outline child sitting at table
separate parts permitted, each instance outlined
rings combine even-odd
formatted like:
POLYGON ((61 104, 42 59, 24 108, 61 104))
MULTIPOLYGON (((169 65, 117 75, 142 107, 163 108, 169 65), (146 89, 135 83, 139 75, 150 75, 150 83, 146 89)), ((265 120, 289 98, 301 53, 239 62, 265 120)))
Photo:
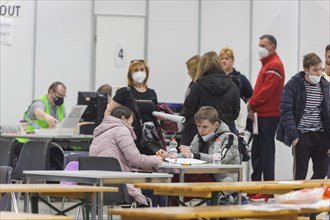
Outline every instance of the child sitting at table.
MULTIPOLYGON (((214 143, 218 137, 221 144, 221 164, 241 164, 240 155, 238 149, 238 143, 237 136, 229 130, 229 127, 223 122, 219 119, 219 115, 216 109, 210 106, 204 106, 199 109, 199 111, 195 114, 194 119, 198 130, 198 134, 194 138, 190 145, 190 146, 181 145, 179 148, 181 152, 180 156, 182 157, 198 159, 206 161, 209 163, 213 163, 213 159, 214 143)), ((237 174, 214 174, 213 176, 215 181, 222 182, 237 182, 237 174)))
MULTIPOLYGON (((134 142, 136 138, 132 125, 135 115, 128 107, 120 106, 112 110, 111 114, 105 116, 102 122, 94 131, 94 138, 89 150, 89 156, 112 157, 117 158, 123 169, 123 171, 128 172, 133 168, 151 169, 162 163, 165 156, 148 155, 144 155, 140 153, 134 142)), ((127 184, 128 193, 138 204, 141 207, 149 205, 144 195, 142 194, 141 189, 136 188, 131 184, 127 184)), ((148 192, 150 199, 160 200, 157 196, 152 195, 148 192)), ((153 200, 153 205, 159 205, 153 200)))
MULTIPOLYGON (((198 131, 190 145, 190 146, 181 145, 179 148, 180 152, 179 157, 182 157, 198 159, 206 161, 209 163, 213 163, 213 159, 214 143, 218 137, 221 145, 221 164, 241 164, 240 155, 238 149, 238 140, 236 135, 230 131, 229 127, 225 123, 221 121, 218 113, 216 109, 210 106, 204 106, 199 109, 199 111, 195 114, 194 118, 198 131)), ((222 174, 191 174, 185 175, 186 182, 209 182, 213 181, 222 182, 237 182, 238 177, 237 174, 224 173, 222 174)), ((228 197, 228 192, 223 194, 228 197)))

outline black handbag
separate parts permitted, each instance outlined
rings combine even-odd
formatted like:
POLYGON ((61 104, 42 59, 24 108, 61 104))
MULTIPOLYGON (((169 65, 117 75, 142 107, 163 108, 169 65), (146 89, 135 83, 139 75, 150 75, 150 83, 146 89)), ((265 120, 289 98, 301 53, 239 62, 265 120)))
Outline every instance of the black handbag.
POLYGON ((131 88, 127 86, 127 90, 129 91, 134 104, 135 111, 138 115, 136 116, 140 123, 141 135, 140 145, 143 149, 143 153, 148 155, 152 155, 156 153, 158 150, 163 148, 162 133, 160 127, 156 119, 151 122, 147 122, 143 123, 142 120, 138 106, 131 92, 131 88))

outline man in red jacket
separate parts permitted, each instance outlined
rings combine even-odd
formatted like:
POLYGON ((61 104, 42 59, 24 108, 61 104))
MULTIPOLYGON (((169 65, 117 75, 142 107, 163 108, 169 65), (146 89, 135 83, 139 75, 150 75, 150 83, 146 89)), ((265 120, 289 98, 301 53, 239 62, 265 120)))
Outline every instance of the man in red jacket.
MULTIPOLYGON (((251 176, 252 181, 261 181, 263 176, 263 181, 274 180, 275 152, 275 141, 274 139, 280 115, 280 99, 285 78, 284 68, 281 60, 276 52, 277 42, 274 36, 270 35, 264 35, 259 38, 259 47, 258 52, 262 66, 255 85, 253 94, 248 103, 249 118, 256 122, 258 126, 258 130, 253 137, 253 142, 251 154, 253 172, 251 176), (257 115, 257 119, 254 118, 255 112, 257 115)), ((249 197, 251 200, 268 199, 273 197, 273 195, 254 194, 249 197)))

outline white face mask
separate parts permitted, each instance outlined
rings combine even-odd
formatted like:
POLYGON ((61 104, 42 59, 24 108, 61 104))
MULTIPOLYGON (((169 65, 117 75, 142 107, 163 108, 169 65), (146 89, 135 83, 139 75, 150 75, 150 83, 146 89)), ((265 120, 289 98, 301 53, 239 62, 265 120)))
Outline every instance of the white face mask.
POLYGON ((146 77, 146 73, 141 71, 139 71, 134 73, 133 73, 132 77, 134 81, 134 82, 138 83, 142 83, 145 79, 146 77))
POLYGON ((260 58, 261 59, 267 57, 269 54, 269 52, 266 48, 260 47, 258 49, 258 54, 260 58))
POLYGON ((320 82, 321 78, 321 76, 313 75, 312 76, 309 72, 308 75, 308 77, 310 81, 314 84, 318 84, 320 82))
POLYGON ((215 137, 215 133, 213 130, 212 132, 206 135, 202 136, 203 141, 206 142, 210 140, 215 137))

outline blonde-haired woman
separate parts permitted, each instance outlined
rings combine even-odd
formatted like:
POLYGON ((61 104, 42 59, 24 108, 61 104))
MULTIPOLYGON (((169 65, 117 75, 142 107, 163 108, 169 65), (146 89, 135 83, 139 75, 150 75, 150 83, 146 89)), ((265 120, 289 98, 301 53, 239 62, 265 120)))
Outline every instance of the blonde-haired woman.
POLYGON ((193 138, 197 133, 196 127, 194 134, 191 128, 196 126, 194 123, 194 114, 203 106, 212 106, 222 115, 221 120, 228 125, 232 132, 236 132, 234 121, 238 117, 240 109, 240 98, 238 85, 235 84, 232 77, 226 75, 222 68, 220 58, 216 52, 212 51, 206 53, 201 57, 196 74, 194 78, 194 83, 192 84, 190 92, 186 98, 183 106, 183 110, 181 113, 186 119, 182 133, 182 137, 181 144, 189 146, 193 138))
POLYGON ((253 90, 251 84, 247 78, 242 74, 234 68, 234 53, 232 49, 228 47, 222 48, 219 54, 222 65, 224 70, 227 75, 231 76, 236 77, 239 79, 240 83, 240 97, 246 102, 249 100, 252 95, 253 90))
POLYGON ((187 91, 186 89, 185 98, 189 94, 191 85, 193 84, 193 81, 197 71, 199 62, 201 57, 200 55, 194 55, 194 56, 187 60, 186 62, 186 66, 188 71, 188 75, 190 76, 191 80, 192 80, 188 86, 187 91))
MULTIPOLYGON (((148 122, 152 122, 156 123, 154 116, 153 117, 152 112, 156 110, 156 106, 158 103, 156 91, 146 86, 149 78, 149 68, 146 62, 142 60, 132 60, 129 65, 127 77, 128 82, 126 87, 121 88, 117 90, 115 95, 112 99, 106 111, 105 110, 105 115, 109 115, 113 109, 121 105, 127 107, 133 111, 136 116, 136 118, 133 123, 134 131, 137 137, 135 141, 136 145, 141 153, 148 155, 152 155, 156 152, 152 152, 149 148, 142 147, 140 143, 141 142, 142 130, 140 120, 142 119, 142 123, 148 122)), ((162 146, 157 146, 156 148, 162 146)))

